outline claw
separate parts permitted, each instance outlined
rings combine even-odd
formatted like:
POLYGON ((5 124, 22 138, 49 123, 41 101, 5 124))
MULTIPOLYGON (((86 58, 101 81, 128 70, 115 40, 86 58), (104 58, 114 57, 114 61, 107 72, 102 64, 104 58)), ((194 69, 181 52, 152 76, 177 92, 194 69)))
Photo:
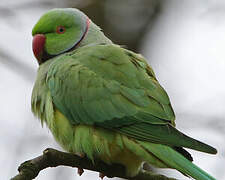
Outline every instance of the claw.
POLYGON ((84 172, 84 170, 82 168, 78 168, 77 172, 79 175, 80 177, 84 172))
POLYGON ((105 176, 104 174, 100 172, 99 175, 99 176, 102 180, 105 176))

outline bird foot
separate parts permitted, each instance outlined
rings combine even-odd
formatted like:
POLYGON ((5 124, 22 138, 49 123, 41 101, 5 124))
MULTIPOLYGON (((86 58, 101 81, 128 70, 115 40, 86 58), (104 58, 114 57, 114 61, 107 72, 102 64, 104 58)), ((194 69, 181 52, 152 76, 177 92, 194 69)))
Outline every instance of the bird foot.
POLYGON ((83 153, 76 153, 76 155, 82 158, 86 157, 85 156, 85 154, 83 153))
POLYGON ((99 177, 102 179, 106 176, 102 173, 99 173, 99 177))
POLYGON ((81 168, 78 168, 77 172, 80 177, 84 172, 85 171, 81 168))
MULTIPOLYGON (((85 171, 81 168, 78 168, 77 172, 80 177, 84 172, 85 171)), ((85 154, 83 153, 76 153, 76 155, 82 158, 86 157, 85 156, 85 154)))

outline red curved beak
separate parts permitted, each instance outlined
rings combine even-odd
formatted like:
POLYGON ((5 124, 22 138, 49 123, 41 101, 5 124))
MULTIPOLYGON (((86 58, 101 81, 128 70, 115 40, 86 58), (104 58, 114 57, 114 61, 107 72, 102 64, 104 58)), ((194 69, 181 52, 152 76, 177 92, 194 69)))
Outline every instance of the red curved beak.
POLYGON ((35 56, 39 63, 40 65, 42 57, 44 51, 44 47, 46 38, 43 34, 36 34, 33 38, 32 46, 33 52, 35 56))

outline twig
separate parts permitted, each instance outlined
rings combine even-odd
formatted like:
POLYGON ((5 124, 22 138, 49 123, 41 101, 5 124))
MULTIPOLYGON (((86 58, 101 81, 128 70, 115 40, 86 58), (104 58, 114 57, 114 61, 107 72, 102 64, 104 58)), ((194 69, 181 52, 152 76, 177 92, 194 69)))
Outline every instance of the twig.
POLYGON ((40 171, 49 167, 56 167, 61 165, 65 166, 76 167, 90 170, 100 172, 109 177, 118 177, 131 180, 177 180, 175 179, 166 177, 166 176, 155 174, 151 172, 143 171, 141 171, 137 176, 130 178, 132 177, 127 177, 125 173, 125 167, 121 165, 117 164, 108 165, 102 161, 98 160, 97 159, 94 163, 86 157, 83 157, 83 158, 73 154, 59 151, 54 149, 49 148, 45 150, 44 149, 43 155, 37 157, 33 159, 26 161, 20 165, 18 169, 19 173, 19 174, 12 178, 11 180, 29 180, 33 179, 38 176, 38 175, 40 171))

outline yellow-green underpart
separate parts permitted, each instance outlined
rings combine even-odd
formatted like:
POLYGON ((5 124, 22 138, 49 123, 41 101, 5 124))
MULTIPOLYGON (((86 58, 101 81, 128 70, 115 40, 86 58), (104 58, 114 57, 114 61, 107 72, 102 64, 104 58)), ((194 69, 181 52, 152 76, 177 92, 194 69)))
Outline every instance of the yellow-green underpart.
POLYGON ((93 126, 83 125, 72 126, 62 113, 57 110, 55 112, 53 127, 50 128, 55 138, 64 149, 70 152, 74 153, 78 153, 87 155, 94 162, 94 158, 99 158, 108 164, 115 163, 123 164, 126 168, 128 176, 133 176, 137 174, 141 168, 142 162, 147 161, 152 164, 158 167, 166 167, 166 165, 156 157, 148 152, 136 141, 118 133, 93 126))

